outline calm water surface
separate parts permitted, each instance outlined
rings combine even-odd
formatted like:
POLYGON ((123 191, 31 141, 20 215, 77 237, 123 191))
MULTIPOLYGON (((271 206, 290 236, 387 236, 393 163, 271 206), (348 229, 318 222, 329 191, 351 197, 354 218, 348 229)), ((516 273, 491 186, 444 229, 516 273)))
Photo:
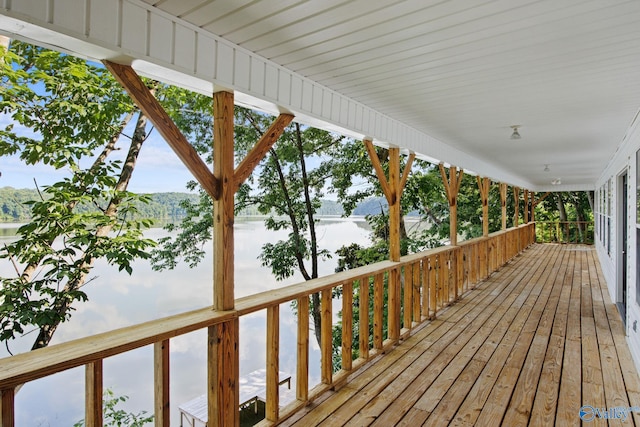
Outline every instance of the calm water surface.
MULTIPOLYGON (((146 261, 136 262, 133 275, 123 274, 103 263, 97 263, 90 277, 94 278, 84 289, 90 298, 88 302, 79 304, 70 321, 61 325, 54 338, 54 344, 211 305, 212 301, 212 251, 208 248, 205 260, 194 270, 182 264, 174 271, 154 272, 146 261)), ((84 417, 84 368, 76 368, 25 385, 16 396, 16 426, 70 426, 84 417)), ((261 220, 237 220, 235 229, 236 298, 303 281, 300 275, 281 282, 276 281, 257 258, 262 244, 286 238, 287 232, 272 232, 265 229, 261 220)), ((171 356, 171 401, 172 425, 179 425, 178 405, 204 393, 206 386, 206 331, 202 330, 172 339, 170 344, 171 356)), ((153 347, 146 347, 104 360, 104 385, 119 395, 130 396, 123 408, 129 411, 153 411, 153 347)), ((264 311, 240 318, 240 375, 265 367, 266 328, 264 311)), ((323 219, 317 229, 321 247, 333 252, 341 246, 351 243, 368 244, 369 232, 363 219, 323 219)), ((280 369, 295 376, 296 334, 297 328, 296 319, 289 305, 284 303, 280 310, 280 369)), ((319 383, 319 350, 312 332, 310 338, 310 385, 319 383)), ((35 337, 31 334, 11 346, 13 352, 27 351, 35 337)), ((322 263, 320 275, 332 274, 337 263, 336 256, 322 263)), ((0 245, 14 238, 9 226, 3 225, 0 234, 0 245)), ((0 273, 4 277, 15 274, 10 264, 2 260, 0 273)), ((166 234, 162 229, 153 229, 147 234, 156 239, 166 234)), ((3 347, 0 351, 0 357, 8 356, 3 347)))

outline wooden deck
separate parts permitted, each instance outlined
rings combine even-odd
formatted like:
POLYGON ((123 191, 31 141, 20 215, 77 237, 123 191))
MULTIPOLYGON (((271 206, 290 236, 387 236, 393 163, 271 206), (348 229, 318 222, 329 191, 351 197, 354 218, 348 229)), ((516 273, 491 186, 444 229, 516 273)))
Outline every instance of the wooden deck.
MULTIPOLYGON (((591 247, 575 245, 536 244, 512 261, 386 355, 373 361, 369 367, 355 375, 339 390, 326 393, 283 425, 362 426, 476 425, 480 426, 553 425, 565 426, 580 425, 580 409, 584 404, 595 408, 640 407, 640 382, 626 343, 621 319, 606 290, 595 252, 591 247)), ((610 421, 610 425, 640 425, 640 413, 632 411, 625 421, 610 421)), ((588 425, 606 425, 607 421, 597 417, 588 425)))

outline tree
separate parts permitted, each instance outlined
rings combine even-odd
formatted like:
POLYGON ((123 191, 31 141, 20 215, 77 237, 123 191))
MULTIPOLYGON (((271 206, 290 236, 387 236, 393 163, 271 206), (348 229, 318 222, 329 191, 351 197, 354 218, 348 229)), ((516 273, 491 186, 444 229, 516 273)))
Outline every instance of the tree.
MULTIPOLYGON (((128 400, 128 396, 116 396, 112 390, 108 389, 104 392, 102 408, 103 408, 103 425, 111 427, 140 427, 154 422, 154 415, 147 415, 147 411, 142 411, 138 413, 127 412, 119 407, 120 404, 125 402, 128 400)), ((82 420, 74 424, 74 427, 81 427, 85 426, 85 421, 82 420)))
MULTIPOLYGON (((280 280, 290 277, 298 271, 306 281, 318 277, 319 263, 332 255, 319 246, 316 230, 317 214, 326 191, 333 191, 331 185, 332 162, 343 143, 348 146, 354 142, 334 134, 295 123, 286 128, 279 140, 269 151, 256 170, 241 187, 236 196, 236 212, 251 207, 257 208, 258 212, 266 216, 265 225, 268 230, 288 230, 289 234, 285 239, 263 245, 260 257, 262 264, 269 267, 276 278, 280 280)), ((157 269, 172 268, 177 264, 176 256, 183 257, 191 266, 200 261, 204 253, 202 245, 211 238, 211 221, 212 206, 210 198, 201 189, 199 202, 187 202, 183 204, 187 214, 180 225, 169 225, 167 229, 181 231, 174 237, 169 237, 161 241, 162 246, 154 251, 154 264, 157 269)), ((270 116, 236 106, 235 147, 237 160, 243 159, 274 119, 270 116)), ((205 128, 210 129, 210 121, 200 119, 209 111, 202 105, 194 105, 194 114, 187 127, 202 135, 206 134, 205 128)), ((318 293, 311 296, 311 308, 316 337, 320 343, 320 299, 318 293)), ((211 157, 210 146, 200 146, 198 150, 204 155, 211 157)), ((195 183, 191 183, 191 188, 195 188, 195 183)), ((177 123, 182 126, 188 123, 177 123)))
POLYGON ((88 299, 82 288, 90 279, 89 274, 96 259, 103 258, 120 269, 131 273, 133 259, 146 257, 154 242, 143 237, 142 232, 151 221, 133 219, 136 203, 148 199, 127 191, 142 145, 146 139, 146 117, 134 108, 129 98, 105 69, 77 58, 14 41, 0 63, 3 72, 0 87, 0 110, 11 117, 13 123, 0 130, 0 155, 14 155, 27 165, 42 163, 56 169, 69 171, 69 176, 54 184, 37 188, 40 198, 29 202, 32 220, 18 230, 19 240, 1 249, 0 257, 12 260, 17 276, 1 278, 0 301, 0 340, 9 341, 33 327, 39 331, 31 349, 48 346, 58 325, 70 317, 75 303, 88 299), (134 125, 131 137, 120 138, 130 121, 134 125), (114 158, 123 147, 126 154, 123 160, 114 158), (20 127, 30 129, 26 134, 20 127))

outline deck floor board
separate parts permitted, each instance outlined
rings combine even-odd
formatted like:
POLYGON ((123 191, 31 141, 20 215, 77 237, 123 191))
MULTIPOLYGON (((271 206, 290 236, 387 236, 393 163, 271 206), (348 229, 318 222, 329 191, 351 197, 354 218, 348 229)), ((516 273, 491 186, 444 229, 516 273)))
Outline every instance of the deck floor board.
MULTIPOLYGON (((616 307, 611 302, 593 249, 587 246, 546 244, 533 246, 463 296, 461 300, 439 313, 436 319, 418 330, 386 355, 377 359, 338 390, 330 392, 282 424, 300 426, 350 426, 531 425, 580 425, 579 411, 583 404, 596 408, 640 406, 640 381, 626 344, 623 325, 616 307)), ((640 425, 640 414, 634 412, 623 425, 640 425)), ((593 425, 607 425, 606 420, 595 419, 593 425)))

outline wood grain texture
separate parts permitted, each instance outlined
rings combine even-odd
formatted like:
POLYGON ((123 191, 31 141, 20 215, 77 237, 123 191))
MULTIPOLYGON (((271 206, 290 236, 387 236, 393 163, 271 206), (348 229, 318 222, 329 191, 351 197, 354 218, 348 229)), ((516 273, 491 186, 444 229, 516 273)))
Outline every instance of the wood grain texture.
POLYGON ((239 386, 238 382, 239 376, 239 353, 238 349, 239 335, 239 320, 236 318, 224 323, 208 328, 207 398, 208 402, 208 416, 209 424, 220 426, 231 426, 239 424, 239 386))
POLYGON ((218 92, 213 95, 214 123, 214 174, 220 185, 220 195, 213 202, 213 242, 214 250, 213 269, 214 273, 213 292, 214 308, 218 310, 228 310, 234 308, 234 229, 234 131, 234 97, 232 92, 218 92))
POLYGON ((140 109, 149 119, 191 173, 213 199, 218 199, 220 192, 219 183, 209 168, 203 161, 175 124, 135 71, 129 65, 123 65, 108 61, 104 61, 105 66, 125 89, 140 109))
POLYGON ((363 142, 368 153, 376 174, 380 183, 383 193, 387 201, 390 206, 394 203, 397 196, 394 192, 392 187, 386 177, 372 141, 373 140, 368 139, 364 139, 363 142))
POLYGON ((299 401, 306 402, 309 397, 309 308, 309 297, 303 297, 297 299, 298 312, 297 347, 296 389, 296 396, 299 401))
POLYGON ((154 403, 155 410, 154 423, 156 427, 170 427, 170 342, 169 339, 154 343, 154 403))
POLYGON ((294 118, 294 116, 289 114, 280 114, 274 121, 267 131, 261 137, 244 159, 240 163, 236 168, 234 174, 234 194, 239 188, 250 175, 258 164, 262 160, 294 118))
POLYGON ((15 390, 12 388, 8 388, 0 390, 0 422, 2 423, 2 427, 15 427, 15 411, 14 407, 15 399, 15 390))
POLYGON ((348 281, 343 284, 342 311, 342 323, 341 352, 342 370, 349 372, 352 370, 353 364, 352 345, 353 337, 353 281, 348 281))
MULTIPOLYGON (((429 425, 580 425, 579 408, 588 401, 599 407, 622 406, 640 406, 640 383, 625 341, 624 330, 615 306, 610 302, 593 249, 577 245, 533 245, 439 314, 437 319, 419 329, 388 354, 355 376, 345 387, 328 395, 323 402, 307 409, 307 414, 297 419, 295 425, 350 426, 429 425)), ((510 239, 508 253, 517 248, 518 239, 510 239)), ((523 246, 527 235, 522 233, 523 246)))
POLYGON ((101 427, 103 423, 103 365, 102 360, 90 363, 85 366, 85 425, 88 427, 101 427))
POLYGON ((279 309, 280 305, 275 305, 267 309, 267 319, 266 330, 267 332, 266 341, 266 401, 265 416, 268 421, 277 421, 279 417, 279 351, 280 341, 279 326, 280 322, 279 309))
POLYGON ((321 291, 321 374, 321 381, 325 384, 332 384, 333 369, 332 368, 332 296, 332 289, 321 291))

